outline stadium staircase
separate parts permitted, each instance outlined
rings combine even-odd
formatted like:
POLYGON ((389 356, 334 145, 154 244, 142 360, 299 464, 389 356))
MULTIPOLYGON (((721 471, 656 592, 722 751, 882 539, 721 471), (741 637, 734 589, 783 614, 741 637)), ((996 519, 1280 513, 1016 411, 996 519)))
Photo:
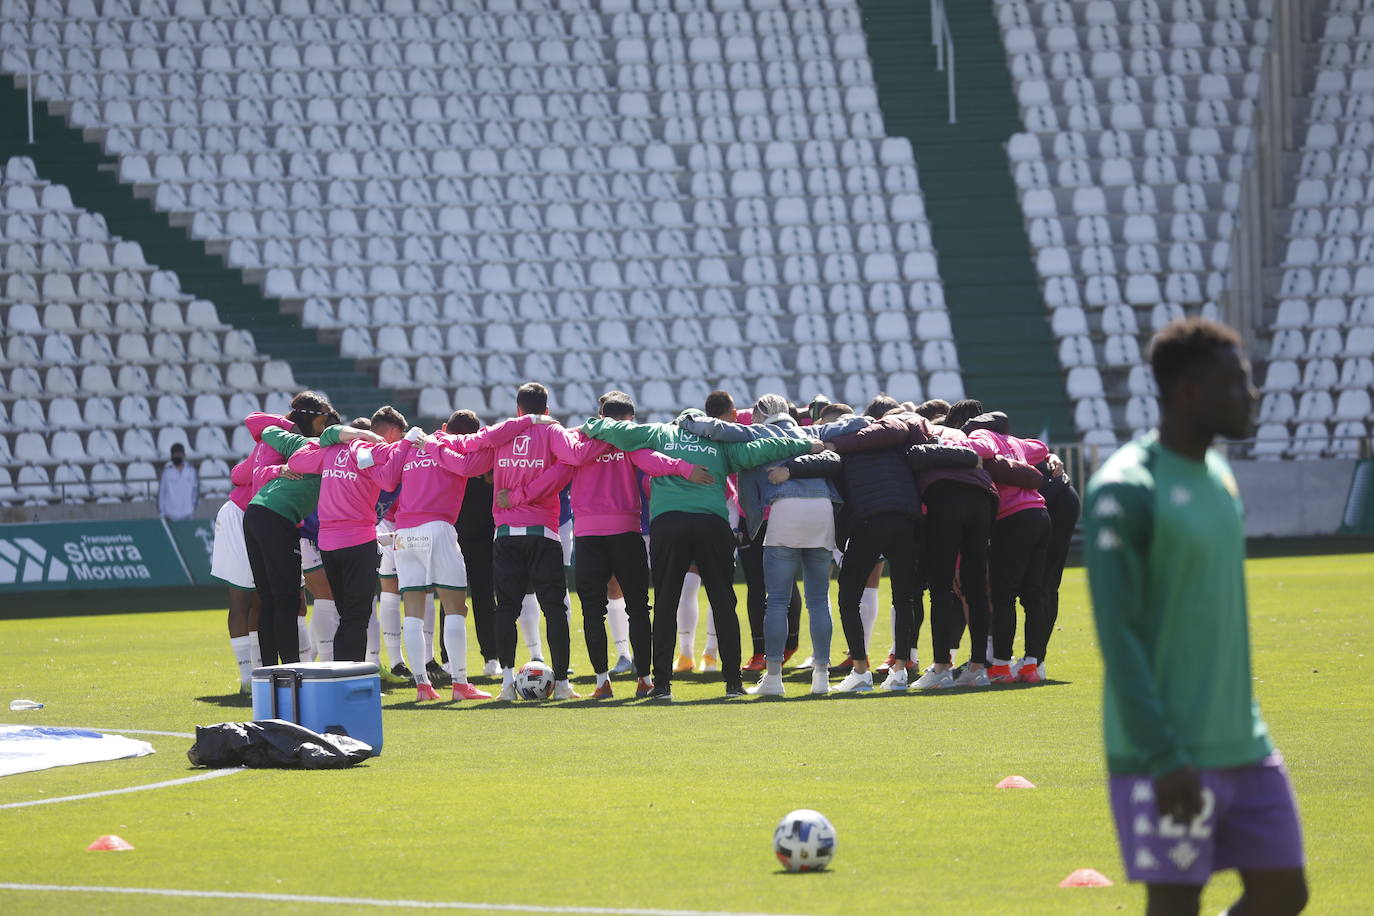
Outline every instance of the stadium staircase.
POLYGON ((345 417, 370 413, 380 404, 391 403, 408 415, 414 414, 415 394, 382 390, 374 383, 374 373, 361 371, 338 354, 337 345, 320 341, 315 331, 302 327, 298 317, 283 311, 281 301, 267 296, 189 235, 117 177, 117 157, 107 155, 43 101, 34 99, 34 145, 27 144, 26 94, 8 73, 0 76, 0 162, 17 155, 32 158, 42 178, 68 187, 74 204, 103 216, 112 233, 139 243, 150 261, 178 274, 184 292, 213 302, 223 322, 251 332, 259 352, 290 363, 300 384, 324 391, 345 417))
POLYGON ((1003 144, 1022 127, 996 19, 988 0, 946 4, 957 55, 957 124, 948 124, 946 74, 937 71, 928 3, 905 0, 861 0, 880 103, 889 135, 909 137, 914 147, 951 322, 958 345, 967 392, 990 407, 1009 411, 1025 434, 1044 432, 1059 441, 1076 436, 1063 380, 1003 144))

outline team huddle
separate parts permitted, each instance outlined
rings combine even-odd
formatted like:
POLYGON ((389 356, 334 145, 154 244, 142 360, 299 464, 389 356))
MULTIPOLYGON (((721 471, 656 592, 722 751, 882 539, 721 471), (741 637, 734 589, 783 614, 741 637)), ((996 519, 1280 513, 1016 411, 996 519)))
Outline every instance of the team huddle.
POLYGON ((570 621, 565 565, 571 563, 598 698, 611 697, 611 674, 634 675, 637 698, 671 699, 672 676, 693 669, 699 589, 711 603, 702 671, 720 671, 727 695, 783 695, 782 667, 797 649, 803 594, 811 638, 812 694, 874 690, 868 649, 878 612, 877 581, 884 560, 892 583, 892 642, 879 687, 890 690, 1040 682, 1057 612, 1057 588, 1078 513, 1078 496, 1043 442, 1011 436, 1009 418, 974 401, 904 403, 880 394, 861 413, 820 396, 802 409, 771 393, 741 411, 722 390, 670 423, 637 423, 631 396, 615 390, 600 397, 599 415, 573 430, 549 418, 547 388, 528 382, 516 392, 517 416, 484 428, 472 411, 458 410, 433 434, 412 426, 391 406, 346 424, 316 391, 297 394, 286 417, 255 413, 244 420, 257 444, 232 471, 233 491, 217 517, 212 573, 231 587, 229 629, 243 688, 255 666, 311 660, 378 661, 385 642, 392 675, 414 681, 419 701, 440 699, 434 687, 451 685, 453 700, 491 698, 467 681, 468 599, 486 675, 502 677, 501 699, 513 699, 518 628, 533 658, 543 661, 537 616, 543 611, 556 699, 577 698, 569 679, 570 621), (743 659, 734 585, 736 555, 744 571, 753 652, 743 659), (831 566, 839 566, 838 612, 846 653, 832 668, 831 566), (933 662, 921 673, 915 649, 928 589, 933 662), (435 614, 431 592, 442 607, 442 665, 434 656, 435 614), (1013 659, 1018 598, 1024 611, 1024 654, 1013 659), (955 652, 966 630, 972 651, 956 670, 955 652), (307 627, 303 585, 314 595, 314 613, 307 627), (758 673, 758 683, 745 691, 743 678, 758 673), (609 659, 608 624, 618 657, 609 659))

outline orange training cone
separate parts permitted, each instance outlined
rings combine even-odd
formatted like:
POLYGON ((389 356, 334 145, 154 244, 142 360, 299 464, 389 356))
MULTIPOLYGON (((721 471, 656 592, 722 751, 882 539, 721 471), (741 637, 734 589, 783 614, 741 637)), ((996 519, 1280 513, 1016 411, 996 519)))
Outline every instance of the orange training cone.
POLYGON ((1058 887, 1101 887, 1112 886, 1113 882, 1095 869, 1087 868, 1083 868, 1075 870, 1059 883, 1058 887))
POLYGON ((1013 775, 1005 778, 996 784, 995 788, 1002 789, 1032 789, 1036 786, 1025 778, 1018 775, 1013 775))
POLYGON ((100 837, 86 848, 89 851, 124 851, 133 850, 135 847, 117 835, 105 835, 100 837))

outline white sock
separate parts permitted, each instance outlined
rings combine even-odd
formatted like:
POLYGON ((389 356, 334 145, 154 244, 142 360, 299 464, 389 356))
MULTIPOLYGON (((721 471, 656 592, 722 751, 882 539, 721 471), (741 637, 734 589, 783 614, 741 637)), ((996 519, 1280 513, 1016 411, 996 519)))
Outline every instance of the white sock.
POLYGON ((536 597, 532 594, 528 594, 523 598, 522 608, 518 621, 520 629, 532 658, 543 658, 541 637, 539 630, 539 619, 540 611, 536 597))
POLYGON ((250 645, 251 637, 247 636, 230 637, 229 642, 237 663, 240 685, 246 687, 251 685, 251 674, 253 669, 250 645))
POLYGON ((609 600, 607 617, 612 638, 619 658, 626 658, 630 656, 628 641, 628 618, 626 606, 626 601, 623 597, 609 600))
POLYGON ((406 616, 403 621, 403 640, 406 652, 408 666, 418 683, 428 684, 429 680, 424 659, 425 645, 422 618, 406 616))
POLYGON ((248 635, 250 642, 250 651, 251 667, 255 669, 262 666, 261 651, 260 646, 258 641, 259 637, 258 631, 250 631, 248 635))
POLYGON ((684 577, 683 585, 677 613, 680 654, 689 657, 694 656, 696 632, 699 615, 699 606, 698 595, 701 583, 700 575, 688 571, 684 577))
POLYGON ((376 614, 371 614, 369 620, 367 633, 366 662, 380 666, 380 624, 376 614))
POLYGON ((444 619, 443 635, 445 647, 449 657, 448 668, 455 684, 467 684, 467 671, 466 667, 467 649, 466 617, 455 613, 446 613, 444 619))
POLYGON ((1022 665, 1024 666, 1029 665, 1038 666, 1039 663, 1037 658, 1028 656, 1027 656, 1022 659, 1022 665))
POLYGON ((714 618, 714 609, 708 606, 707 621, 707 634, 704 652, 705 655, 719 656, 719 651, 714 618))
POLYGON ((766 661, 766 673, 770 676, 780 677, 782 670, 782 663, 780 662, 766 661))
POLYGON ((607 672, 604 672, 596 674, 596 686, 598 689, 603 686, 608 682, 609 676, 607 672))
POLYGON ((865 649, 871 644, 872 633, 878 613, 878 588, 865 588, 861 598, 859 610, 864 631, 865 649))
POLYGON ((310 622, 314 644, 320 661, 334 661, 334 638, 338 628, 339 618, 335 601, 331 599, 316 598, 310 622))
POLYGON ((503 686, 513 686, 514 682, 514 668, 510 667, 503 667, 501 673, 503 686))
POLYGON ((312 661, 314 658, 314 651, 306 618, 297 616, 298 650, 301 661, 312 661))
POLYGON ((432 598, 427 593, 425 601, 425 612, 423 620, 424 648, 424 658, 423 665, 428 665, 429 661, 435 658, 434 649, 434 637, 436 622, 436 612, 432 598))
POLYGON ((401 634, 402 630, 401 615, 401 595, 382 591, 379 601, 377 617, 389 664, 392 668, 403 660, 401 634))

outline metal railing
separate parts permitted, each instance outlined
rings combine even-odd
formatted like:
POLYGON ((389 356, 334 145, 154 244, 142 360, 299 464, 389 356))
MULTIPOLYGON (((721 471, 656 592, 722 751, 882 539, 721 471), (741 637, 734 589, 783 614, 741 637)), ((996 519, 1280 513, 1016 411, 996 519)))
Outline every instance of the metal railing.
POLYGON ((948 123, 953 124, 957 123, 955 62, 955 47, 946 12, 944 0, 931 0, 932 43, 936 50, 936 70, 947 74, 948 110, 948 123))
POLYGON ((1315 16, 1326 4, 1318 0, 1288 0, 1275 4, 1252 127, 1251 148, 1245 154, 1236 219, 1230 240, 1230 274, 1227 292, 1223 301, 1224 319, 1239 332, 1252 355, 1262 356, 1257 350, 1266 327, 1264 306, 1267 296, 1264 274, 1265 267, 1276 262, 1277 220, 1290 203, 1285 181, 1285 154, 1296 148, 1295 101, 1304 95, 1306 63, 1303 51, 1312 37, 1315 16))

